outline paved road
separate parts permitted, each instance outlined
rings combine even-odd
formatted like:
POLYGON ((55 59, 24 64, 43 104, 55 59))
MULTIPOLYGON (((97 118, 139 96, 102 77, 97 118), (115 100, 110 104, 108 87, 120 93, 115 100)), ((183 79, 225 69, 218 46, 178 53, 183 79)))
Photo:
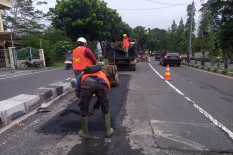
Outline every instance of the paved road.
POLYGON ((25 93, 29 93, 40 87, 62 80, 64 80, 67 78, 73 77, 72 71, 71 70, 57 69, 54 69, 50 70, 36 71, 22 71, 12 72, 0 71, 0 97, 0 101, 13 97, 17 95, 25 93))
POLYGON ((159 62, 152 61, 150 66, 147 62, 137 63, 137 72, 121 72, 120 79, 120 85, 112 89, 109 95, 110 99, 110 103, 111 121, 116 133, 109 139, 104 137, 102 115, 100 110, 95 113, 93 117, 89 118, 89 128, 92 138, 88 140, 82 140, 77 136, 77 132, 80 128, 79 121, 80 116, 77 106, 77 101, 73 93, 69 93, 48 108, 52 111, 48 113, 36 113, 19 124, 2 133, 0 132, 0 152, 4 154, 36 154, 69 154, 69 155, 82 154, 167 154, 233 154, 233 141, 230 137, 202 113, 206 112, 223 125, 230 131, 233 131, 232 122, 233 99, 231 91, 233 79, 200 71, 185 67, 170 67, 172 80, 173 81, 167 82, 160 78, 159 74, 164 75, 166 68, 157 64, 159 62), (202 107, 201 113, 198 108, 196 107, 202 107), (192 101, 198 106, 194 107, 192 101))

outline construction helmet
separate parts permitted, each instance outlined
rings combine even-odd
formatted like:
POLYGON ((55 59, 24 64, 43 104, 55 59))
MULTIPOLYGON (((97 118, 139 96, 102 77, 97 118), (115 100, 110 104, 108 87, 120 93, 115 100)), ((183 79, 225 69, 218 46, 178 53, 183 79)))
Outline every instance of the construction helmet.
POLYGON ((85 38, 81 37, 79 38, 78 38, 77 42, 81 42, 87 44, 87 42, 85 38))
POLYGON ((125 35, 124 33, 123 37, 127 37, 126 33, 125 35))
POLYGON ((149 53, 147 51, 144 53, 149 53))

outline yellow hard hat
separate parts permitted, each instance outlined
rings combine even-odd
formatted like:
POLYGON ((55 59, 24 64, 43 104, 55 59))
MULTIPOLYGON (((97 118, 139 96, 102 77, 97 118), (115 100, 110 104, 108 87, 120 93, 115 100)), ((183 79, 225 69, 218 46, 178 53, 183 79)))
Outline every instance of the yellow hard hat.
POLYGON ((122 35, 125 37, 128 35, 124 34, 122 35))

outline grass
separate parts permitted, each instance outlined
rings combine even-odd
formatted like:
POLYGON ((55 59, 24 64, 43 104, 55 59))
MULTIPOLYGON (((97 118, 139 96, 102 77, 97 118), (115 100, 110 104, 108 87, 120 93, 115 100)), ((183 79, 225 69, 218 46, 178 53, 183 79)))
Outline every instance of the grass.
POLYGON ((54 62, 51 66, 51 67, 58 68, 63 68, 64 67, 64 63, 62 62, 54 62))

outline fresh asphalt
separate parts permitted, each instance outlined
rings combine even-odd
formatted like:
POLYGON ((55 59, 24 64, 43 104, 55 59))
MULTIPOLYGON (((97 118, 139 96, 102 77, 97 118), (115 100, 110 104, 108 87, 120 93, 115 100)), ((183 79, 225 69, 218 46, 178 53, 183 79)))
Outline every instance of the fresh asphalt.
MULTIPOLYGON (((50 112, 46 113, 37 113, 1 134, 0 135, 0 152, 3 154, 53 154, 123 154, 222 154, 233 154, 233 140, 224 132, 195 108, 195 107, 157 75, 147 62, 142 62, 137 64, 137 72, 131 72, 126 71, 120 73, 120 83, 117 87, 113 88, 109 94, 110 102, 111 121, 114 128, 115 132, 111 139, 104 137, 103 117, 99 109, 93 116, 89 118, 89 130, 92 138, 88 140, 82 140, 77 136, 77 132, 80 128, 79 121, 80 117, 77 105, 77 100, 72 92, 64 96, 49 107, 50 112)), ((231 91, 232 85, 232 79, 195 70, 183 66, 179 67, 170 67, 172 81, 169 82, 226 127, 233 132, 232 123, 232 95, 231 91)), ((158 62, 152 60, 151 65, 158 73, 164 76, 166 67, 158 65, 158 62)), ((93 105, 94 97, 90 107, 93 105)))
POLYGON ((10 74, 6 72, 2 72, 0 79, 0 101, 16 96, 22 94, 30 93, 40 87, 46 86, 46 85, 57 82, 58 81, 62 81, 68 78, 73 77, 74 77, 71 70, 66 70, 62 68, 58 69, 56 69, 39 71, 37 70, 33 72, 31 71, 22 72, 18 72, 12 73, 10 74))

